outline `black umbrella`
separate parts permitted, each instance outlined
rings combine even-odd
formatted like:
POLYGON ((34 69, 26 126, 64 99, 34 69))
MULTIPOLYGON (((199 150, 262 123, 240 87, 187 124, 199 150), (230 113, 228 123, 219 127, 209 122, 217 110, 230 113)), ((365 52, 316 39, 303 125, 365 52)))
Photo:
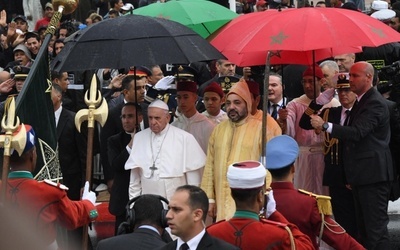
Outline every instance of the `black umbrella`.
POLYGON ((205 40, 192 30, 176 22, 158 18, 135 15, 129 15, 111 19, 107 19, 75 33, 68 38, 69 41, 63 49, 52 62, 52 68, 56 71, 66 71, 83 70, 103 68, 126 68, 135 65, 148 65, 172 63, 179 64, 187 64, 193 62, 225 58, 221 53, 205 40))

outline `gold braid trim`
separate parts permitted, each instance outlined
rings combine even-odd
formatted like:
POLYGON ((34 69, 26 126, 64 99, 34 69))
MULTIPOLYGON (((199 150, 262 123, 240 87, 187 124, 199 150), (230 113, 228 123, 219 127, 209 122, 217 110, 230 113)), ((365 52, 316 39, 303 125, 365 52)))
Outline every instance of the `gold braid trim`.
POLYGON ((293 235, 289 227, 288 226, 284 226, 284 229, 288 232, 290 240, 291 245, 291 249, 294 250, 296 250, 296 246, 295 244, 293 235))
POLYGON ((311 116, 311 115, 316 113, 317 112, 309 107, 303 112, 309 116, 311 116))
MULTIPOLYGON (((333 145, 338 143, 338 139, 334 138, 331 138, 330 134, 329 133, 325 131, 324 134, 324 150, 323 152, 325 156, 330 150, 333 145)), ((322 117, 325 122, 328 122, 329 109, 327 109, 324 113, 323 117, 322 117)))
POLYGON ((326 229, 335 234, 342 234, 346 233, 346 230, 340 225, 335 221, 337 223, 331 224, 325 221, 323 221, 326 228, 326 229), (342 230, 340 231, 336 231, 331 228, 339 228, 342 230))

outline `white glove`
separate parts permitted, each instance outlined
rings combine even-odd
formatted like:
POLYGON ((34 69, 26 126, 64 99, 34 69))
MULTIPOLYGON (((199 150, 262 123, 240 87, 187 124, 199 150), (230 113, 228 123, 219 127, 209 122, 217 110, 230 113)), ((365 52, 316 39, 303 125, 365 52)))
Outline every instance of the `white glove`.
POLYGON ((82 196, 82 200, 89 200, 94 206, 96 201, 96 196, 95 192, 89 190, 89 183, 90 182, 86 181, 84 187, 83 193, 82 196))
POLYGON ((171 84, 174 82, 175 78, 175 77, 171 75, 172 76, 166 76, 161 79, 155 84, 154 88, 158 90, 166 90, 170 88, 171 88, 171 84))
POLYGON ((335 90, 334 88, 331 88, 327 89, 319 95, 316 99, 317 104, 322 105, 324 105, 330 102, 333 98, 335 94, 335 90))
POLYGON ((273 213, 276 211, 276 202, 273 195, 273 190, 271 190, 270 192, 269 190, 268 197, 268 201, 266 207, 266 218, 269 218, 272 214, 273 213))

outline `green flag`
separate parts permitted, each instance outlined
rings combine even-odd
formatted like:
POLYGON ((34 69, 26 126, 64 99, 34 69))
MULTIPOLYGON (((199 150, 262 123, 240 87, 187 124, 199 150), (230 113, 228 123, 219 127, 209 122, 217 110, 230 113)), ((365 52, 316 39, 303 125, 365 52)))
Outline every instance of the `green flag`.
POLYGON ((57 143, 56 129, 54 111, 53 105, 51 99, 51 84, 48 52, 48 44, 51 38, 51 34, 47 34, 35 60, 26 79, 22 90, 18 95, 16 103, 16 113, 22 123, 31 125, 35 131, 37 139, 36 145, 37 151, 37 161, 36 168, 33 174, 37 180, 50 179, 56 182, 61 175, 56 151, 57 143))

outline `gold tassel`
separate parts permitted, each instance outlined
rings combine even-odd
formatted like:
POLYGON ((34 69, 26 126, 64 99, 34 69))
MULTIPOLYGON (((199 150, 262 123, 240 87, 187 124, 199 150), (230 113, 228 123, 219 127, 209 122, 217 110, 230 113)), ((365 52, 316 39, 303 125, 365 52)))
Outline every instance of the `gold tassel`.
POLYGON ((331 197, 327 196, 320 195, 316 195, 316 198, 318 206, 319 212, 325 215, 331 216, 332 215, 333 215, 331 203, 331 197))
POLYGON ((316 199, 319 212, 322 214, 329 216, 333 215, 332 209, 331 202, 330 203, 331 198, 330 196, 318 195, 315 194, 302 189, 299 189, 298 191, 304 194, 306 194, 316 199))

